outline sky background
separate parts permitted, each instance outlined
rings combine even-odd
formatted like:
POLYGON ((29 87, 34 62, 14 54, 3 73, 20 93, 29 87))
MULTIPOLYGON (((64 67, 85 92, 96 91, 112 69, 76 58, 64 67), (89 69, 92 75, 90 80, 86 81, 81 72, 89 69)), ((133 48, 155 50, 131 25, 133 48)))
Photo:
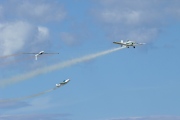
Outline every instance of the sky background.
POLYGON ((0 101, 0 119, 3 120, 30 120, 34 119, 39 120, 133 120, 180 120, 180 80, 179 67, 180 65, 179 48, 180 40, 180 1, 178 0, 80 0, 20 0, 0 0, 0 47, 1 53, 0 58, 0 101), (43 69, 66 61, 96 53, 116 48, 121 46, 111 43, 114 41, 127 40, 129 39, 138 42, 143 42, 147 43, 146 45, 123 49, 86 61, 56 70, 48 71, 44 74, 40 74, 30 78, 14 83, 10 83, 7 85, 3 85, 3 81, 30 73, 38 69, 43 69), (36 62, 33 55, 20 54, 26 52, 38 52, 42 50, 46 52, 58 52, 61 54, 55 55, 41 55, 36 62), (72 80, 66 85, 50 92, 45 93, 45 91, 54 88, 56 84, 68 78, 72 80), (19 99, 40 93, 44 92, 45 94, 30 98, 14 101, 14 99, 19 99))

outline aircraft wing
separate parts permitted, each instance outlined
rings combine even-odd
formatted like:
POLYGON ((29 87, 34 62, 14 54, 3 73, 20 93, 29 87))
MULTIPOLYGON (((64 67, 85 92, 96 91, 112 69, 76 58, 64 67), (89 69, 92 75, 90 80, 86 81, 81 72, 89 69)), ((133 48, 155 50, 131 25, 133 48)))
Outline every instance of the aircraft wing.
POLYGON ((113 43, 123 45, 127 45, 125 43, 117 42, 113 42, 113 43))
POLYGON ((40 54, 38 53, 21 53, 24 54, 40 54))
POLYGON ((59 83, 63 85, 67 83, 68 82, 61 82, 63 83, 59 83))
POLYGON ((135 43, 135 45, 143 45, 147 43, 145 43, 135 43))
POLYGON ((60 54, 58 53, 42 53, 45 54, 60 54))
MULTIPOLYGON (((43 52, 43 54, 60 54, 58 53, 49 53, 43 52)), ((24 54, 40 54, 38 53, 21 53, 24 54)))
POLYGON ((139 45, 143 45, 147 43, 138 43, 139 45))

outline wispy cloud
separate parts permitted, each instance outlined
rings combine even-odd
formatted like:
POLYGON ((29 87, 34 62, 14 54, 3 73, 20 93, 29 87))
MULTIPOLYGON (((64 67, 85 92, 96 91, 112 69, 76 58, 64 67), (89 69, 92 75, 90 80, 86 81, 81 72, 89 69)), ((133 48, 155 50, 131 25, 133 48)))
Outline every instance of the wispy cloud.
POLYGON ((82 22, 84 23, 80 23, 76 21, 77 19, 78 18, 73 18, 75 19, 71 20, 70 24, 68 24, 66 28, 69 30, 65 32, 61 32, 60 35, 60 41, 61 41, 67 45, 70 46, 77 46, 81 45, 84 41, 90 38, 91 38, 91 37, 90 33, 91 35, 88 25, 90 23, 86 23, 87 21, 82 22))
POLYGON ((61 34, 60 32, 60 37, 61 41, 62 41, 66 44, 70 46, 73 46, 79 43, 80 41, 80 40, 76 34, 68 32, 62 32, 61 34))
POLYGON ((66 11, 61 3, 58 1, 38 0, 40 1, 34 0, 23 0, 25 1, 17 0, 10 0, 6 1, 0 1, 0 48, 1 52, 0 61, 0 66, 4 66, 0 70, 2 74, 0 75, 3 77, 10 73, 11 70, 15 74, 23 69, 23 70, 27 70, 37 68, 39 64, 39 66, 43 66, 45 60, 40 63, 35 62, 31 64, 27 64, 28 60, 33 60, 34 55, 22 55, 22 53, 26 52, 38 52, 43 50, 48 51, 50 51, 52 44, 51 34, 51 29, 47 26, 43 25, 46 23, 56 23, 58 24, 63 21, 63 20, 66 16, 66 11), (19 68, 19 69, 14 71, 13 67, 18 64, 19 68), (8 69, 7 73, 4 69, 8 69), (25 68, 23 64, 26 64, 26 66, 25 68))
POLYGON ((58 119, 64 120, 68 120, 68 117, 72 116, 69 114, 21 114, 19 115, 0 115, 0 119, 3 120, 60 120, 58 119))
MULTIPOLYGON (((33 111, 45 110, 55 106, 52 102, 51 104, 51 98, 49 97, 42 97, 34 99, 28 103, 30 105, 22 107, 21 107, 17 109, 11 111, 11 113, 15 113, 19 114, 24 113, 29 113, 30 112, 31 113, 33 111)), ((9 110, 8 114, 10 112, 9 110)))
POLYGON ((46 111, 46 110, 58 107, 60 106, 54 103, 52 103, 52 101, 51 97, 38 97, 33 99, 28 102, 18 101, 5 101, 0 102, 0 110, 1 114, 0 115, 13 114, 17 114, 15 115, 21 114, 38 113, 46 111), (4 111, 5 109, 9 109, 5 111, 4 111))
POLYGON ((29 106, 31 104, 25 103, 27 102, 17 101, 9 101, 7 102, 0 102, 0 109, 16 109, 29 106))
POLYGON ((3 2, 2 2, 0 6, 0 43, 0 50, 2 51, 2 55, 8 55, 21 51, 25 48, 29 51, 33 49, 34 51, 38 51, 39 46, 41 45, 41 49, 45 48, 49 44, 48 39, 50 36, 50 31, 47 27, 40 25, 44 22, 52 22, 56 21, 60 22, 65 18, 66 14, 66 12, 61 4, 56 1, 40 0, 41 1, 31 0, 32 1, 26 0, 23 1, 19 0, 11 0, 3 2), (43 42, 45 44, 40 44, 43 42))
POLYGON ((180 117, 178 116, 150 116, 148 117, 132 117, 120 118, 116 118, 106 119, 109 120, 180 120, 180 117))
MULTIPOLYGON (((42 119, 47 118, 45 119, 51 120, 51 119, 55 120, 56 118, 58 119, 60 118, 69 116, 71 114, 45 114, 40 114, 38 113, 43 113, 43 111, 47 111, 46 110, 58 107, 60 107, 60 104, 58 104, 52 103, 51 98, 51 97, 41 97, 33 99, 31 101, 27 102, 19 101, 22 100, 21 98, 16 100, 10 99, 6 100, 2 99, 0 102, 0 119, 3 120, 8 120, 12 118, 13 117, 18 120, 25 119, 35 118, 42 119), (29 113, 33 113, 33 114, 29 114, 29 113), (37 114, 34 114, 35 112, 37 114)), ((25 98, 29 98, 33 97, 40 96, 39 94, 36 94, 32 96, 23 97, 23 99, 25 98)), ((49 91, 44 91, 47 92, 49 91)))
POLYGON ((0 20, 3 19, 4 15, 4 9, 2 5, 0 5, 0 20))
POLYGON ((1 23, 0 26, 0 49, 3 56, 6 55, 10 55, 18 52, 24 48, 28 49, 27 48, 29 47, 30 49, 32 45, 33 47, 39 45, 36 43, 40 43, 46 40, 48 40, 49 34, 49 32, 47 28, 45 27, 37 27, 27 22, 21 21, 17 21, 19 22, 11 22, 1 23), (26 44, 27 43, 29 44, 26 44))
POLYGON ((18 19, 29 21, 38 22, 47 22, 56 21, 60 21, 65 18, 66 14, 66 11, 65 11, 63 6, 60 4, 54 1, 41 0, 42 1, 30 0, 32 1, 27 0, 21 1, 22 0, 17 0, 15 1, 6 1, 3 5, 3 12, 9 14, 6 17, 6 19, 11 18, 11 20, 18 19))
POLYGON ((143 42, 151 41, 162 31, 162 27, 168 24, 170 24, 174 21, 178 20, 180 19, 176 19, 179 14, 180 8, 176 5, 180 4, 180 1, 176 0, 175 1, 163 0, 150 0, 152 1, 144 0, 129 0, 131 1, 123 0, 97 0, 96 2, 100 5, 95 9, 92 10, 96 19, 101 23, 102 27, 105 28, 105 29, 109 36, 115 40, 126 39, 130 39, 138 41, 145 41, 143 42))

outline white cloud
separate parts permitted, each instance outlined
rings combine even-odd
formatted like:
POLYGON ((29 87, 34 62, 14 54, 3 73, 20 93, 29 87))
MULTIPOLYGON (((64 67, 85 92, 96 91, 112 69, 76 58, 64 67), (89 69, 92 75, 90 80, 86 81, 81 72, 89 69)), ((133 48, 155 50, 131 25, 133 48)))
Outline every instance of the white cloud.
POLYGON ((0 115, 0 119, 3 120, 59 120, 59 119, 63 120, 67 120, 67 118, 71 115, 67 114, 21 114, 19 115, 0 115))
POLYGON ((29 106, 29 104, 25 102, 15 101, 10 101, 8 102, 0 102, 0 109, 4 109, 2 110, 7 109, 14 109, 21 108, 27 106, 29 106))
POLYGON ((2 52, 3 55, 8 55, 18 51, 19 50, 23 47, 28 38, 31 33, 33 28, 30 24, 23 22, 16 22, 14 23, 10 23, 0 24, 0 44, 1 42, 0 48, 2 52))
POLYGON ((138 11, 134 11, 120 12, 117 10, 106 10, 102 12, 100 16, 103 18, 101 19, 108 23, 120 23, 122 22, 129 25, 133 25, 139 23, 141 19, 141 13, 138 11))
POLYGON ((127 30, 128 33, 126 37, 127 38, 131 40, 133 40, 139 42, 141 41, 148 42, 154 38, 156 37, 159 32, 160 31, 156 28, 151 28, 147 29, 139 28, 141 29, 137 29, 131 30, 129 33, 127 30))
POLYGON ((92 10, 92 11, 99 22, 105 29, 109 36, 111 36, 111 39, 114 38, 114 40, 127 39, 131 38, 132 39, 138 39, 138 41, 142 41, 145 42, 153 40, 159 33, 159 32, 164 25, 171 24, 175 19, 173 18, 177 17, 180 18, 180 11, 179 7, 180 1, 176 0, 175 1, 163 0, 110 0, 98 0, 94 2, 98 2, 100 6, 92 10))
POLYGON ((45 49, 49 46, 49 39, 50 35, 49 30, 48 28, 42 25, 40 25, 37 23, 48 22, 61 21, 66 15, 66 13, 63 6, 57 1, 39 0, 40 1, 34 0, 11 0, 7 1, 1 2, 0 9, 0 49, 2 52, 1 56, 4 56, 12 54, 19 52, 35 52, 40 50, 45 49))
POLYGON ((57 4, 52 1, 51 2, 39 1, 29 1, 25 0, 27 1, 18 1, 16 6, 14 6, 17 12, 17 14, 21 16, 22 18, 33 19, 43 22, 41 21, 59 21, 63 19, 65 17, 66 13, 63 7, 62 6, 62 5, 57 4))
POLYGON ((48 22, 61 21, 65 18, 66 14, 66 12, 63 6, 57 1, 39 0, 7 0, 9 1, 0 2, 0 20, 2 17, 4 21, 10 20, 8 21, 18 20, 22 20, 32 22, 48 22))
POLYGON ((148 117, 134 117, 120 118, 116 118, 106 119, 109 120, 180 120, 180 117, 178 116, 150 116, 148 117))
POLYGON ((78 39, 76 35, 72 33, 66 32, 62 32, 61 34, 60 32, 60 37, 63 42, 68 45, 72 46, 77 44, 78 43, 78 39))
POLYGON ((40 41, 46 40, 49 36, 49 32, 48 28, 40 26, 38 28, 38 34, 37 39, 40 41))
POLYGON ((0 5, 0 18, 1 20, 4 16, 4 9, 2 5, 0 5))
MULTIPOLYGON (((4 111, 4 114, 21 114, 32 113, 33 111, 33 114, 36 110, 37 114, 40 110, 42 112, 44 110, 52 108, 58 106, 56 105, 51 103, 51 99, 48 97, 39 97, 41 98, 36 98, 29 102, 23 105, 18 104, 18 102, 16 105, 16 102, 7 102, 7 105, 12 105, 10 106, 9 107, 11 107, 12 108, 7 111, 4 111), (11 109, 14 107, 16 109, 11 109)), ((7 108, 9 106, 5 106, 3 107, 7 108)))
POLYGON ((15 53, 23 49, 24 48, 33 47, 31 46, 32 44, 34 48, 35 47, 39 44, 35 44, 35 43, 39 43, 43 41, 43 40, 47 40, 47 39, 49 35, 48 29, 44 27, 37 27, 30 24, 26 22, 20 21, 16 21, 18 22, 1 23, 0 26, 0 49, 2 53, 2 55, 10 55, 15 53))

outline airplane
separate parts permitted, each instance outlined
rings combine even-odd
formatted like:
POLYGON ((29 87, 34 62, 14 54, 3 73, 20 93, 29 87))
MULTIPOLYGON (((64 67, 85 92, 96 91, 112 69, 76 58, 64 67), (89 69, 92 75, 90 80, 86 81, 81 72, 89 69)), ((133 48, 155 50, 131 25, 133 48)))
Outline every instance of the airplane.
POLYGON ((135 43, 137 42, 127 40, 125 43, 122 39, 120 42, 114 42, 112 43, 119 44, 120 44, 122 48, 124 46, 128 48, 129 48, 131 45, 134 49, 136 45, 143 45, 147 43, 135 43))
POLYGON ((62 82, 58 84, 56 84, 56 87, 59 87, 66 84, 71 80, 69 79, 67 79, 62 82))
POLYGON ((46 54, 60 54, 58 53, 46 53, 43 51, 38 52, 40 53, 22 53, 25 54, 35 54, 35 60, 37 60, 37 58, 39 55, 46 54))

